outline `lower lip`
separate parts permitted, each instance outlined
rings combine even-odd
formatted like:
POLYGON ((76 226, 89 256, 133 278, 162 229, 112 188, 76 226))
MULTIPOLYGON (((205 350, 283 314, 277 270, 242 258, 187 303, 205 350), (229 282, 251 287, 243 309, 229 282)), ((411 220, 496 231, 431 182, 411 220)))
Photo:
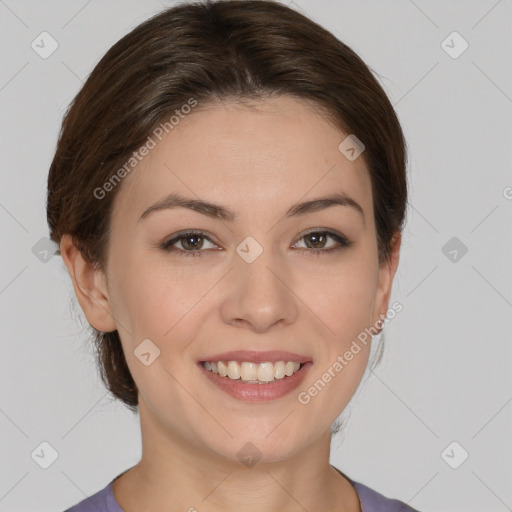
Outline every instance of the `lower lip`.
POLYGON ((233 397, 242 401, 257 402, 264 402, 277 399, 289 393, 299 386, 312 364, 310 361, 303 364, 300 370, 292 375, 264 384, 251 384, 221 376, 205 369, 200 362, 198 365, 206 377, 221 390, 233 397))

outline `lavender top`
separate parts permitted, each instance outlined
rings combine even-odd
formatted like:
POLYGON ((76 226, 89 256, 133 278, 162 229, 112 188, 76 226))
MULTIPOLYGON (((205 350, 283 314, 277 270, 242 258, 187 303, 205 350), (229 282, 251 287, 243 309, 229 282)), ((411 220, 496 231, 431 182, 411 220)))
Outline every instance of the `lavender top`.
MULTIPOLYGON (((388 498, 374 490, 360 483, 353 481, 346 475, 336 468, 334 468, 349 480, 355 488, 360 500, 362 512, 419 512, 401 501, 388 498)), ((112 483, 124 473, 121 473, 109 483, 106 487, 75 505, 63 512, 124 512, 115 498, 113 492, 112 483)))

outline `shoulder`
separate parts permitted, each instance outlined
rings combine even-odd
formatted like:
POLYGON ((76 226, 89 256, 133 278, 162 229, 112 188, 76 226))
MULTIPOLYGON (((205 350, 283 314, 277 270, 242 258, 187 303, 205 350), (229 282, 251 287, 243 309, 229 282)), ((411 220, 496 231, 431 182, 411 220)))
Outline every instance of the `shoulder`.
POLYGON ((396 499, 392 499, 385 496, 359 482, 351 481, 359 496, 362 506, 362 512, 420 512, 403 502, 396 499))
POLYGON ((87 498, 86 498, 70 508, 67 509, 63 512, 123 512, 113 495, 112 484, 111 480, 104 488, 87 498))

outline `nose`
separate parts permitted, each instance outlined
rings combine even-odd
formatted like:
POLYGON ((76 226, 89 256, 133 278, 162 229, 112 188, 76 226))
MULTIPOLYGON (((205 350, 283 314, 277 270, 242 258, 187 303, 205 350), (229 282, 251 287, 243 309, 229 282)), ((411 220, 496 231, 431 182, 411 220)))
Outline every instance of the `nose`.
POLYGON ((234 267, 229 275, 228 291, 221 306, 221 314, 225 323, 240 327, 244 327, 258 333, 263 333, 277 325, 283 327, 295 322, 298 312, 298 299, 293 290, 293 278, 290 269, 283 260, 272 249, 264 249, 262 253, 253 261, 249 263, 237 254, 234 255, 234 267))

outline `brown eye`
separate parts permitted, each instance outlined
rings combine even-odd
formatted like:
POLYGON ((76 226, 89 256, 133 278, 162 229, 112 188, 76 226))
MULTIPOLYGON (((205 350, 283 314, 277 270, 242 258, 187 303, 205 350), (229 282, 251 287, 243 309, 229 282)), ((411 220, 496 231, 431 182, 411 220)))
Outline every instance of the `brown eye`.
POLYGON ((305 244, 310 248, 314 249, 323 248, 323 244, 325 244, 327 239, 325 233, 319 232, 315 232, 305 236, 304 238, 306 241, 309 240, 311 241, 311 247, 308 246, 308 243, 305 244))
POLYGON ((351 246, 353 242, 350 241, 345 237, 339 234, 329 231, 322 231, 319 230, 315 231, 311 231, 307 233, 300 239, 305 241, 306 249, 299 247, 300 250, 305 250, 308 254, 317 255, 328 253, 347 247, 351 246), (326 244, 329 237, 339 243, 326 248, 325 243, 326 244))
POLYGON ((216 247, 210 239, 201 232, 186 232, 177 235, 170 240, 162 244, 160 247, 168 252, 178 253, 177 254, 185 256, 200 256, 205 252, 204 247, 204 243, 210 243, 214 248, 216 247), (177 245, 180 244, 181 248, 177 245))
POLYGON ((203 242, 203 238, 199 235, 195 234, 191 234, 180 237, 181 242, 182 246, 185 250, 196 250, 202 248, 203 242))

